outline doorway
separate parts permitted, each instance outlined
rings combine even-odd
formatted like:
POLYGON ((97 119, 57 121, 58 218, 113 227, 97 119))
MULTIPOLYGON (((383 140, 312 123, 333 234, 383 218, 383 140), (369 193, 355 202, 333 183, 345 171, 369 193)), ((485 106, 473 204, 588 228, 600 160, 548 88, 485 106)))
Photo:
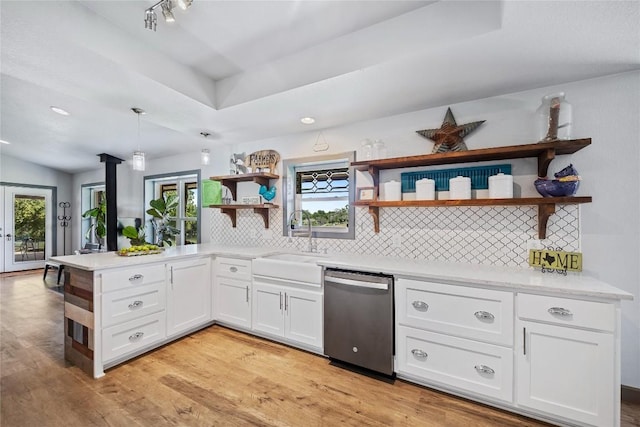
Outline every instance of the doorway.
POLYGON ((0 272, 8 272, 32 269, 43 268, 46 260, 53 255, 53 243, 55 239, 54 222, 52 218, 52 211, 54 192, 53 188, 3 185, 0 189, 1 210, 4 216, 0 222, 2 241, 0 252, 1 258, 0 272))

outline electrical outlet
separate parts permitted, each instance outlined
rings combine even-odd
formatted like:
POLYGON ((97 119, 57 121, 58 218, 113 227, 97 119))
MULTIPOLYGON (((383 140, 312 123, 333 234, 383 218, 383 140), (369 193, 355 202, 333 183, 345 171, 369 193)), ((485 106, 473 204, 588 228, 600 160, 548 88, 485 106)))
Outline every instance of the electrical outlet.
POLYGON ((392 238, 392 247, 394 248, 398 248, 402 247, 402 236, 399 234, 394 234, 394 236, 392 238))

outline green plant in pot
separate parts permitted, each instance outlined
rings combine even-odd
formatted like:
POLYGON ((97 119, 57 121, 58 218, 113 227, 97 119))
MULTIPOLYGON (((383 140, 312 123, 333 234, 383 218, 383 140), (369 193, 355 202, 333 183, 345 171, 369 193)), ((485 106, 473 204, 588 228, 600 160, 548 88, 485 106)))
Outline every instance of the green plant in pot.
POLYGON ((153 217, 151 220, 153 225, 155 236, 155 244, 159 246, 173 246, 172 237, 180 233, 180 230, 170 224, 170 213, 175 210, 179 202, 177 196, 172 196, 162 197, 149 201, 150 208, 145 212, 153 217))
POLYGON ((144 228, 137 229, 136 227, 132 226, 127 226, 122 229, 122 235, 128 238, 131 246, 136 246, 143 245, 148 242, 146 242, 146 238, 144 228))
POLYGON ((92 231, 101 247, 104 242, 104 239, 106 235, 106 203, 103 199, 97 206, 84 212, 82 215, 83 218, 93 218, 85 236, 85 237, 89 241, 92 231))

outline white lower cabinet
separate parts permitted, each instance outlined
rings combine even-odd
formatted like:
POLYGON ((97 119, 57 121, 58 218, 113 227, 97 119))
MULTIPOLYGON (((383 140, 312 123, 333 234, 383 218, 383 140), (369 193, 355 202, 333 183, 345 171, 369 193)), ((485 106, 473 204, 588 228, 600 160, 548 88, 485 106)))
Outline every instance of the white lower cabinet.
POLYGON ((398 326, 397 372, 403 373, 437 383, 509 402, 513 401, 513 356, 511 348, 503 347, 402 326, 398 326))
POLYGON ((213 289, 213 316, 215 320, 229 326, 236 326, 245 329, 250 329, 252 322, 251 316, 252 312, 251 307, 251 260, 246 260, 222 257, 218 257, 215 261, 215 277, 213 289))
POLYGON ((254 279, 253 288, 253 316, 252 329, 276 337, 280 337, 294 344, 302 344, 319 350, 323 348, 322 320, 323 310, 323 298, 321 290, 308 290, 290 286, 285 286, 268 283, 254 279))
POLYGON ((614 330, 613 305, 586 301, 520 294, 518 298, 519 316, 532 318, 528 320, 519 319, 517 323, 517 402, 518 406, 544 412, 586 425, 599 426, 610 426, 619 425, 619 385, 616 380, 614 335, 607 330, 614 330), (592 328, 597 327, 605 331, 578 328, 584 324, 592 328))
POLYGON ((166 335, 166 325, 165 312, 159 312, 107 328, 102 331, 103 345, 102 360, 106 363, 121 356, 132 353, 155 344, 165 339, 166 335))
POLYGON ((167 310, 167 337, 172 336, 206 323, 211 320, 211 262, 209 257, 174 262, 167 264, 168 281, 167 310))

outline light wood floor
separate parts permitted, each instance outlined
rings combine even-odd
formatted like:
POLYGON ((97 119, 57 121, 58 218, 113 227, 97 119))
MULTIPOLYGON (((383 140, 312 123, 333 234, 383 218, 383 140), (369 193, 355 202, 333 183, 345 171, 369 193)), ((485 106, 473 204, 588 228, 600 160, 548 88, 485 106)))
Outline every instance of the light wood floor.
MULTIPOLYGON (((332 426, 337 425, 370 426, 537 426, 545 424, 401 381, 388 384, 329 365, 324 358, 217 326, 208 328, 108 371, 103 379, 93 380, 63 359, 62 296, 45 287, 54 285, 56 275, 52 273, 43 287, 41 271, 30 275, 0 278, 0 402, 0 423, 1 427, 24 426, 259 426, 332 426)), ((640 405, 624 405, 622 426, 640 425, 640 405)))

